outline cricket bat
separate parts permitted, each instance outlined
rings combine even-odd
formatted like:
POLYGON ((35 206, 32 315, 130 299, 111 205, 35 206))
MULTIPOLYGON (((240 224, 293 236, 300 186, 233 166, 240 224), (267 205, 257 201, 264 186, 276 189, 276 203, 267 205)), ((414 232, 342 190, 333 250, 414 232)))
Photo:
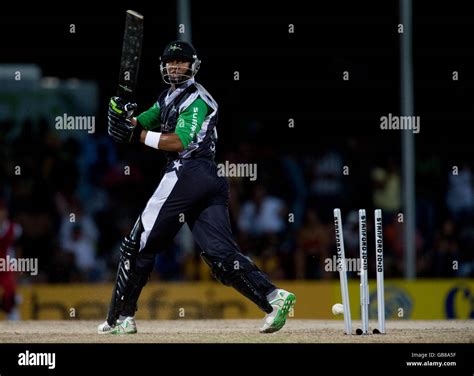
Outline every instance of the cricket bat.
POLYGON ((139 65, 143 41, 143 24, 144 16, 132 10, 127 10, 126 15, 126 20, 121 59, 119 79, 117 94, 120 97, 125 100, 126 103, 132 102, 134 97, 138 74, 139 65))

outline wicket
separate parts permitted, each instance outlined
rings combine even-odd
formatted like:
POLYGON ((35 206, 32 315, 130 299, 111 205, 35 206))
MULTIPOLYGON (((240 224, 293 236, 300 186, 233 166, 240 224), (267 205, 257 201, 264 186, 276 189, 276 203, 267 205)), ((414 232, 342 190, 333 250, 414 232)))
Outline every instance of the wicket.
MULTIPOLYGON (((369 319, 368 315, 369 311, 368 306, 370 302, 369 296, 368 275, 368 252, 367 229, 367 219, 365 209, 359 209, 359 239, 360 275, 360 298, 362 329, 357 329, 356 334, 369 334, 369 319)), ((337 270, 339 271, 345 329, 345 334, 352 335, 352 325, 347 277, 347 264, 345 256, 343 229, 340 208, 334 209, 334 217, 337 257, 337 270)), ((382 215, 381 209, 375 209, 374 214, 376 267, 377 283, 377 299, 378 321, 378 327, 373 330, 374 334, 385 334, 385 314, 384 289, 383 238, 382 215)))
POLYGON ((352 334, 352 323, 350 311, 350 306, 348 289, 347 276, 346 270, 347 266, 345 255, 343 233, 341 215, 340 209, 334 209, 335 232, 336 238, 337 260, 337 268, 339 272, 340 279, 341 291, 343 303, 343 311, 345 327, 345 334, 352 334))

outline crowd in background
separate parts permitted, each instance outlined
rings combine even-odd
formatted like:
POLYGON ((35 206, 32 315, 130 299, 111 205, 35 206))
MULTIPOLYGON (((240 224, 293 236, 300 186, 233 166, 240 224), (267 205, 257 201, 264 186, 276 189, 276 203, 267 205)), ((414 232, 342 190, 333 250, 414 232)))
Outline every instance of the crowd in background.
MULTIPOLYGON (((115 274, 121 240, 128 232, 158 183, 164 160, 160 152, 141 146, 116 146, 107 135, 99 133, 80 138, 60 138, 55 130, 40 122, 34 126, 26 125, 16 139, 10 141, 0 136, 0 199, 5 203, 3 211, 23 229, 16 248, 17 257, 38 257, 40 273, 37 277, 20 276, 34 282, 95 282, 112 280, 115 274)), ((383 210, 386 278, 403 277, 404 268, 403 245, 403 220, 400 161, 389 155, 380 155, 377 159, 358 156, 363 139, 352 138, 345 143, 323 140, 310 152, 294 154, 277 152, 271 148, 258 148, 249 140, 242 140, 235 149, 226 148, 222 141, 218 146, 217 163, 257 163, 258 179, 252 182, 248 177, 230 178, 231 197, 229 207, 235 238, 244 253, 251 256, 272 279, 320 279, 337 278, 337 273, 326 268, 336 254, 332 211, 336 206, 342 209, 347 257, 358 257, 358 208, 366 208, 369 214, 377 207, 383 210)), ((474 189, 473 162, 453 167, 435 153, 417 156, 416 165, 417 188, 416 197, 417 230, 416 235, 417 277, 474 277, 474 189)), ((180 231, 172 248, 157 256, 155 278, 163 280, 205 280, 211 278, 187 227, 180 231)), ((373 224, 369 217, 369 240, 373 238, 373 224)))

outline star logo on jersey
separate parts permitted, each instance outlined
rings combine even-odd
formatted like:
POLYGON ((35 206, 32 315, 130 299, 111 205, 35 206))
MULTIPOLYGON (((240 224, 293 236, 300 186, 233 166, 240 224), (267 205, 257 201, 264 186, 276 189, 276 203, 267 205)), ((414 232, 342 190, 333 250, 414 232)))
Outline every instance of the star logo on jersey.
POLYGON ((176 169, 176 171, 179 171, 179 168, 182 167, 182 164, 180 160, 177 160, 173 162, 173 169, 176 169))

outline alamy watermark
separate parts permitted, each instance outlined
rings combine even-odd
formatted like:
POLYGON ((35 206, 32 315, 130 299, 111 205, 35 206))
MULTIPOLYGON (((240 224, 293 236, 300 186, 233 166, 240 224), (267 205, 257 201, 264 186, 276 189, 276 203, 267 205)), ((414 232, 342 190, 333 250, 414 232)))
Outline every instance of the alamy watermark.
MULTIPOLYGON (((346 271, 349 272, 355 272, 359 273, 362 269, 362 265, 361 260, 360 258, 345 258, 346 266, 346 271)), ((331 258, 326 258, 324 261, 325 264, 324 269, 327 272, 334 272, 339 271, 340 266, 339 268, 337 257, 335 255, 331 258)))
POLYGON ((71 116, 65 113, 61 116, 57 116, 55 119, 55 128, 58 130, 86 130, 90 134, 95 133, 95 116, 71 116))
POLYGON ((0 258, 0 272, 19 272, 30 273, 30 275, 35 276, 38 274, 38 258, 19 258, 11 257, 7 254, 6 258, 0 258))
POLYGON ((420 116, 399 116, 388 113, 388 116, 380 116, 380 129, 385 130, 412 130, 414 134, 420 133, 420 116))
POLYGON ((224 176, 227 177, 240 177, 249 178, 250 181, 255 181, 257 178, 257 163, 252 164, 242 163, 229 163, 229 161, 225 161, 225 163, 221 163, 217 165, 217 175, 220 177, 224 176))
POLYGON ((27 350, 23 353, 18 353, 18 366, 44 366, 49 368, 47 369, 55 369, 56 361, 56 353, 37 353, 27 350))

